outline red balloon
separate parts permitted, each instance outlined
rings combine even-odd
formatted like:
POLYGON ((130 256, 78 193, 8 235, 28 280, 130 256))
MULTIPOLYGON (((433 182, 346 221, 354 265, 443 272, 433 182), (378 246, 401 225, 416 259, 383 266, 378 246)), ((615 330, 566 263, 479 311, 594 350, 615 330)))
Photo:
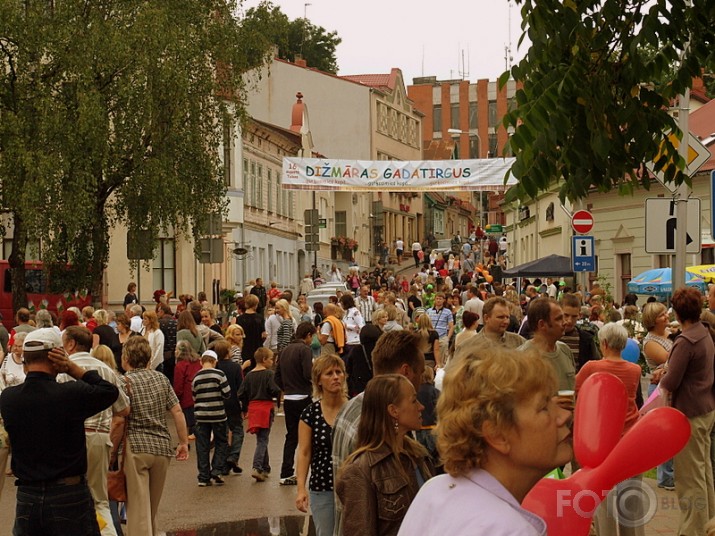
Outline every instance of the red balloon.
POLYGON ((624 383, 613 374, 601 372, 589 376, 584 382, 579 392, 574 417, 573 446, 575 456, 581 467, 595 467, 601 464, 621 438, 627 410, 627 395, 624 383))
MULTIPOLYGON (((592 517, 598 505, 616 484, 645 471, 671 458, 685 446, 690 437, 690 425, 686 417, 675 408, 664 407, 653 410, 640 419, 621 439, 597 466, 583 468, 565 480, 543 479, 529 492, 521 505, 546 520, 548 536, 586 536, 589 532, 592 517)), ((589 410, 581 409, 581 417, 597 422, 611 436, 617 424, 603 419, 598 415, 603 408, 588 402, 589 410)), ((595 459, 601 454, 601 445, 589 450, 587 455, 595 459)), ((577 412, 585 399, 581 392, 576 408, 577 412)), ((575 434, 582 433, 585 423, 574 430, 575 434)), ((606 391, 615 390, 611 387, 605 387, 606 391)))

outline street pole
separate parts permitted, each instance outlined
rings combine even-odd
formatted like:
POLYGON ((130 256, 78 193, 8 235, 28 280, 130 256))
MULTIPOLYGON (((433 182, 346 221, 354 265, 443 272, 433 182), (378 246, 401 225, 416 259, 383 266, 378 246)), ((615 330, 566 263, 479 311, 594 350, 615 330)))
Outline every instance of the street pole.
MULTIPOLYGON (((675 195, 676 213, 675 257, 672 272, 672 288, 674 292, 685 284, 687 225, 687 215, 688 211, 687 202, 690 195, 690 187, 685 183, 681 183, 675 195)), ((686 89, 679 97, 679 127, 682 133, 682 139, 679 146, 679 155, 687 162, 690 135, 689 134, 689 112, 690 90, 686 89)), ((689 38, 684 47, 681 58, 681 67, 684 62, 690 45, 689 38)), ((692 9, 692 0, 686 0, 686 9, 692 9)), ((701 241, 700 236, 693 238, 701 241)))
MULTIPOLYGON (((674 292, 685 284, 687 236, 688 206, 687 202, 691 192, 690 188, 686 183, 682 183, 678 188, 675 195, 676 211, 676 232, 674 265, 672 272, 672 288, 674 292)), ((687 162, 689 142, 689 110, 690 90, 686 89, 684 93, 679 96, 679 127, 683 135, 679 147, 679 155, 687 162)), ((700 240, 699 236, 692 239, 700 240)))
MULTIPOLYGON (((313 265, 314 265, 317 270, 318 268, 317 263, 318 255, 317 247, 319 247, 320 245, 320 240, 316 246, 318 246, 314 247, 313 256, 313 265)), ((316 206, 316 193, 314 190, 312 193, 312 210, 315 211, 317 207, 316 206)), ((311 269, 311 278, 313 273, 311 269)), ((319 232, 321 231, 318 231, 318 238, 319 236, 319 232)), ((310 4, 305 4, 308 5, 310 4)))

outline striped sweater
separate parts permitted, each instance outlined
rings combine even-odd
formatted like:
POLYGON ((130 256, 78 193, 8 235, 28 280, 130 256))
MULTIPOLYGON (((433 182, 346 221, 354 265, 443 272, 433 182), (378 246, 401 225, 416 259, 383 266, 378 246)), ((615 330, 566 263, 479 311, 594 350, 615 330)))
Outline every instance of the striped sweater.
POLYGON ((192 383, 192 391, 194 402, 194 409, 195 417, 197 422, 222 422, 227 419, 223 400, 230 397, 230 387, 224 372, 218 369, 212 368, 206 368, 198 371, 195 376, 192 383))

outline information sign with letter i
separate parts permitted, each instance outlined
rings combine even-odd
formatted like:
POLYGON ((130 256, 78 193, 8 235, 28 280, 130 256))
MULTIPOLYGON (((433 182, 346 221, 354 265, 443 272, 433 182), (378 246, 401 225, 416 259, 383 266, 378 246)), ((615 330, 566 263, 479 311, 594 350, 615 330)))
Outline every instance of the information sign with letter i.
POLYGON ((595 271, 595 253, 594 236, 572 236, 572 263, 574 272, 590 272, 595 271))

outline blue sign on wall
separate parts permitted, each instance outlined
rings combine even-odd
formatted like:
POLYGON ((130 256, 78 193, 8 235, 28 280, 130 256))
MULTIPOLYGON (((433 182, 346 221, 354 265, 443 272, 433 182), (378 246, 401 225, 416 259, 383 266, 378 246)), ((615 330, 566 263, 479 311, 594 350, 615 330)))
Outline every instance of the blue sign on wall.
POLYGON ((574 272, 588 272, 595 271, 595 245, 593 236, 579 236, 572 236, 572 263, 574 272))

